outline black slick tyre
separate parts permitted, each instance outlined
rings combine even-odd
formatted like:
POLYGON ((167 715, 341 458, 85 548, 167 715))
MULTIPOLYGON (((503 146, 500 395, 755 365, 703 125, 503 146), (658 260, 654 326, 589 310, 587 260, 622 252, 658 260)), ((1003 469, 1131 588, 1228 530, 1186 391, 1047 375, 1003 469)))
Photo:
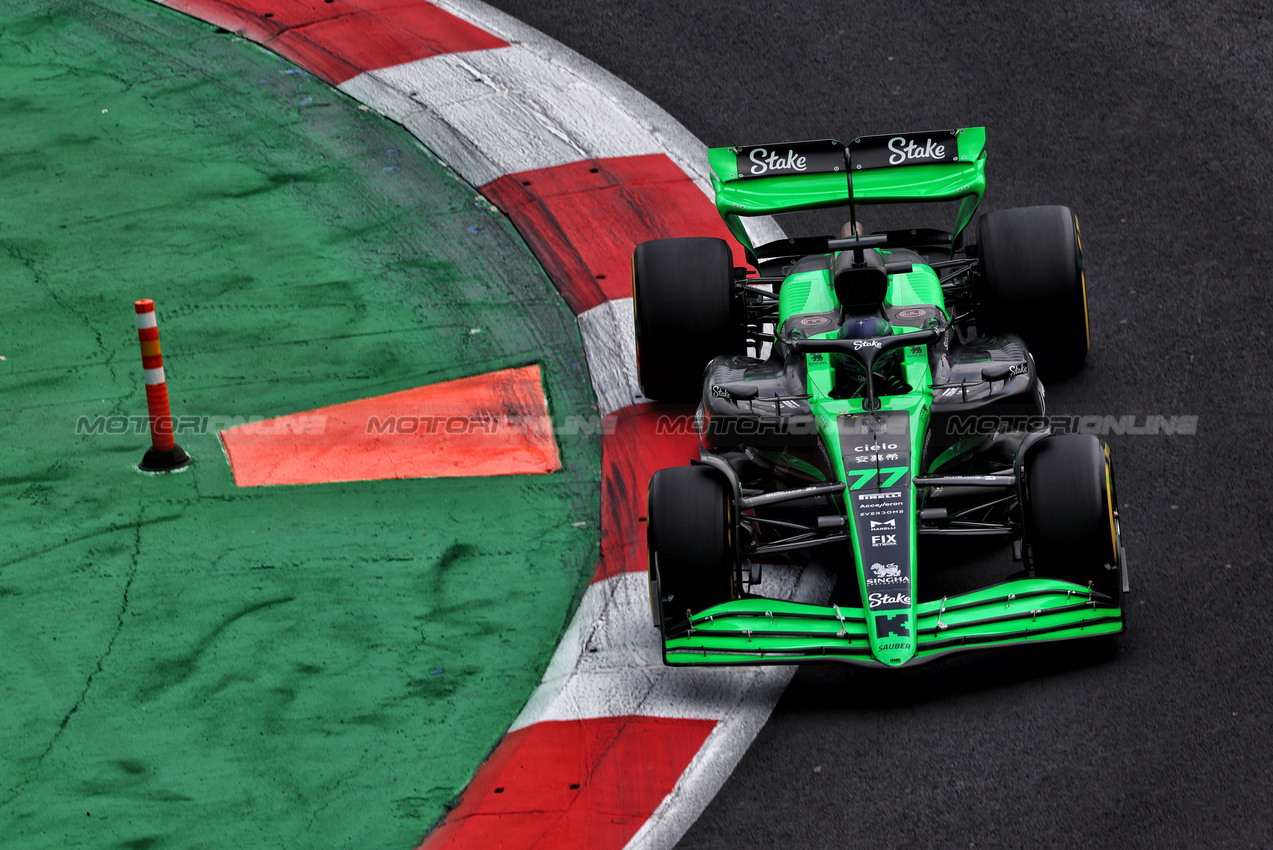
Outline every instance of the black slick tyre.
POLYGON ((991 212, 981 217, 978 228, 979 272, 974 277, 979 329, 983 335, 1010 332, 1024 337, 1043 378, 1067 378, 1080 370, 1090 345, 1081 242, 1076 218, 1067 206, 1035 206, 991 212))
POLYGON ((1107 447, 1093 435, 1066 434, 1047 437, 1028 447, 1022 466, 1022 503, 1025 534, 1035 575, 1055 578, 1092 588, 1107 598, 1096 598, 1099 606, 1121 607, 1122 566, 1113 475, 1107 447))
POLYGON ((687 611, 697 612, 733 598, 733 578, 735 559, 733 503, 722 474, 706 466, 689 466, 658 470, 650 480, 647 510, 647 537, 651 586, 657 590, 655 617, 659 619, 657 607, 661 602, 664 633, 682 631, 687 623, 687 611))
POLYGON ((704 367, 716 355, 741 354, 744 348, 742 304, 735 292, 732 257, 728 244, 723 239, 704 237, 651 240, 636 246, 633 257, 634 305, 638 377, 644 395, 652 400, 668 402, 695 402, 701 397, 704 367))

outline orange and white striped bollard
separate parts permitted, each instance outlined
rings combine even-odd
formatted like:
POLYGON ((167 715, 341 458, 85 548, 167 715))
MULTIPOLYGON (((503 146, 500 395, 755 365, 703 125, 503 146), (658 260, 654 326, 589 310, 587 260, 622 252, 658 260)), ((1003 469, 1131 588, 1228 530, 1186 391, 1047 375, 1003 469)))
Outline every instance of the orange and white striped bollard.
POLYGON ((148 472, 165 472, 182 468, 191 462, 190 456, 175 443, 153 299, 144 299, 134 302, 143 364, 148 411, 152 438, 152 447, 145 454, 138 468, 148 472))

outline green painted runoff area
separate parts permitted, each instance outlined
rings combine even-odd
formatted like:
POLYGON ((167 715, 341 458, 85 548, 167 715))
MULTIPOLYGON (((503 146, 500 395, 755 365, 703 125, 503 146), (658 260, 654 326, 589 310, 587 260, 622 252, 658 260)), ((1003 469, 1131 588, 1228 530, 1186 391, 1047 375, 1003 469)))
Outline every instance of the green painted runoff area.
POLYGON ((236 37, 141 0, 10 0, 0 6, 0 357, 5 414, 0 425, 0 839, 5 848, 413 847, 511 723, 538 679, 597 559, 600 449, 597 437, 558 435, 563 471, 543 476, 381 481, 290 487, 236 488, 214 430, 185 430, 176 439, 196 460, 182 473, 150 477, 134 470, 150 440, 117 424, 146 413, 133 300, 155 299, 174 416, 213 417, 213 424, 281 415, 513 366, 541 364, 553 420, 595 415, 577 324, 513 228, 402 131, 277 57, 236 37))

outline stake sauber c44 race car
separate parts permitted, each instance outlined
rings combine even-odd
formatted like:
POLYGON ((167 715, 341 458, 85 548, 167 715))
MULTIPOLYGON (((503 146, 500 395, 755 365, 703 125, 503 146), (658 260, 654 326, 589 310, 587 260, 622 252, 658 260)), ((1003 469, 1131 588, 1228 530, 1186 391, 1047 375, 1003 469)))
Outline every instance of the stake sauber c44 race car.
POLYGON ((648 490, 647 530, 652 608, 668 665, 787 663, 826 659, 893 668, 964 649, 1113 634, 1122 631, 1127 577, 1109 449, 1094 435, 1054 433, 1022 423, 1045 422, 1042 378, 1068 378, 1081 368, 1090 344, 1078 221, 1066 206, 1040 206, 991 212, 979 218, 975 245, 962 241, 985 190, 984 127, 931 132, 710 150, 717 207, 758 274, 734 266, 729 244, 716 238, 662 239, 637 245, 633 263, 638 372, 644 395, 660 402, 698 402, 694 426, 701 444, 701 462, 655 472, 648 490), (924 598, 917 543, 920 536, 999 536, 1022 567, 1000 584, 942 598, 924 598), (758 596, 764 564, 807 559, 813 551, 841 567, 838 605, 803 604, 758 596), (741 217, 848 205, 849 223, 840 236, 800 237, 753 246, 741 217), (862 235, 856 223, 856 204, 957 201, 955 228, 898 230, 862 235))

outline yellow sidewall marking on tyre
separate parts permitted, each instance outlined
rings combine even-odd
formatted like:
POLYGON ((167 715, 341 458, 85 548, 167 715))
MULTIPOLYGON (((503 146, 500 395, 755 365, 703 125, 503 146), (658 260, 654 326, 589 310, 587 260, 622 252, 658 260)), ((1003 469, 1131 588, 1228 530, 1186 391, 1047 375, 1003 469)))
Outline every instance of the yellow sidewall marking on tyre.
POLYGON ((1080 272, 1081 285, 1084 311, 1085 329, 1085 334, 1087 346, 1090 351, 1090 325, 1088 315, 1088 310, 1086 298, 1085 283, 1085 276, 1083 272, 1080 272))
MULTIPOLYGON (((1085 276, 1084 270, 1080 269, 1081 290, 1084 312, 1086 347, 1090 351, 1090 324, 1086 297, 1085 276)), ((1077 216, 1074 216, 1074 223, 1076 235, 1076 240, 1081 261, 1082 250, 1081 235, 1079 224, 1077 216)))
POLYGON ((1111 535, 1111 541, 1113 557, 1116 563, 1119 553, 1117 535, 1114 513, 1114 504, 1112 494, 1112 480, 1111 465, 1109 457, 1109 449, 1107 445, 1104 449, 1105 459, 1105 479, 1107 495, 1107 505, 1109 516, 1111 535))

